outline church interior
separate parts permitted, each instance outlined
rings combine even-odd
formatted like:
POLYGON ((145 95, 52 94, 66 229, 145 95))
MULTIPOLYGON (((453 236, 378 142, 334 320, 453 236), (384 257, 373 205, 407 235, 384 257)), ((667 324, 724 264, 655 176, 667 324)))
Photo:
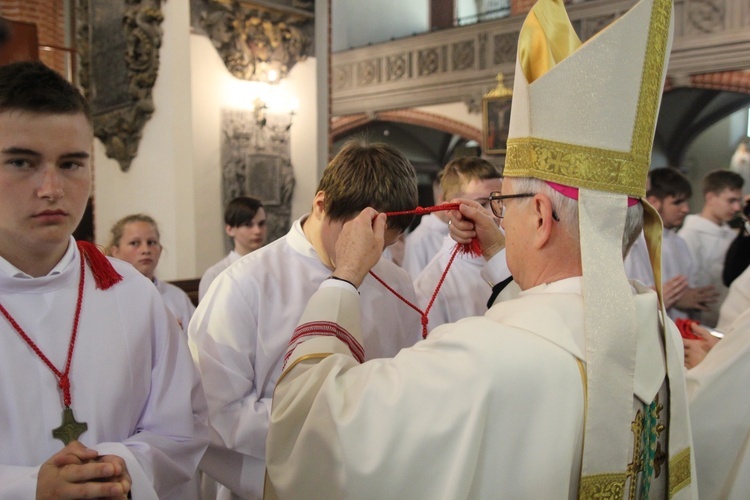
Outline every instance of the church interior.
MULTIPOLYGON (((192 282, 229 250, 221 214, 228 199, 244 194, 261 198, 267 210, 270 241, 286 233, 291 222, 309 211, 323 167, 347 139, 358 137, 389 143, 405 153, 417 170, 423 204, 432 204, 430 184, 438 170, 455 156, 481 155, 500 167, 504 160, 502 118, 493 122, 491 110, 510 102, 518 31, 534 0, 380 0, 170 0, 1 0, 1 63, 38 58, 81 87, 92 104, 95 132, 94 187, 82 234, 103 246, 111 225, 125 214, 144 212, 158 219, 164 251, 158 271, 162 280, 192 282)), ((676 166, 696 185, 708 170, 728 167, 738 143, 750 135, 750 4, 745 0, 675 0, 675 36, 656 131, 651 167, 676 166)), ((636 0, 567 0, 569 15, 582 41, 588 39, 632 7, 636 0)))

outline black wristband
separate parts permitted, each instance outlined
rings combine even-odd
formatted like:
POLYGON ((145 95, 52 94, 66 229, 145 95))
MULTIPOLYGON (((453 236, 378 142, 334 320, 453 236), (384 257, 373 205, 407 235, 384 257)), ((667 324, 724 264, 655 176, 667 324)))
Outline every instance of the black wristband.
POLYGON ((344 282, 349 284, 357 290, 358 289, 351 281, 332 275, 327 278, 328 279, 332 279, 344 282))

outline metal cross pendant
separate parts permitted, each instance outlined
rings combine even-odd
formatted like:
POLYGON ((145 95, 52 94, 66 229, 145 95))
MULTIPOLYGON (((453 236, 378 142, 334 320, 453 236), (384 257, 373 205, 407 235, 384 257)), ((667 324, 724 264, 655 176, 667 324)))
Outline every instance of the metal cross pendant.
POLYGON ((78 440, 78 438, 82 433, 86 431, 88 427, 86 422, 77 422, 70 407, 64 407, 61 426, 52 431, 53 438, 61 440, 66 446, 72 441, 78 440))

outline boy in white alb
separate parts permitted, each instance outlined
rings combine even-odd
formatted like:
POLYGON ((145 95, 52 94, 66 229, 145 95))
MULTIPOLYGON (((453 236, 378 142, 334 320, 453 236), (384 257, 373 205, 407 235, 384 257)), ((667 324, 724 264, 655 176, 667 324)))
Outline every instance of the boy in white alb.
MULTIPOLYGON (((391 147, 381 144, 347 143, 325 170, 312 205, 312 212, 295 222, 286 236, 242 258, 218 277, 196 311, 189 328, 191 347, 205 386, 213 439, 200 468, 226 486, 220 491, 219 498, 261 498, 265 471, 265 443, 273 391, 282 369, 289 331, 293 330, 308 299, 333 272, 336 262, 334 245, 343 223, 367 205, 375 205, 386 211, 412 210, 417 204, 415 172, 407 159, 391 147)), ((369 314, 363 315, 364 355, 367 359, 395 356, 401 348, 413 345, 420 337, 419 315, 372 277, 368 276, 360 289, 363 302, 369 305, 369 314)), ((407 273, 388 260, 382 258, 373 269, 374 273, 412 304, 417 301, 407 273)), ((409 225, 410 217, 401 216, 390 219, 388 244, 409 225)))
MULTIPOLYGON (((482 256, 474 256, 464 253, 457 254, 447 272, 445 272, 457 242, 446 236, 438 253, 425 267, 413 282, 420 306, 425 311, 432 300, 436 287, 445 273, 445 277, 430 309, 428 328, 431 330, 442 324, 453 322, 466 317, 482 315, 487 311, 487 300, 490 295, 490 287, 481 274, 485 261, 482 256)), ((501 176, 496 167, 485 160, 475 157, 462 157, 451 161, 442 169, 441 186, 446 199, 460 198, 474 200, 486 208, 489 216, 489 198, 491 193, 500 191, 502 184, 501 176)))
POLYGON ((706 309, 695 313, 694 316, 707 326, 713 327, 717 325, 719 309, 728 291, 722 280, 722 275, 727 249, 738 234, 726 224, 733 219, 742 208, 742 194, 743 180, 740 175, 729 170, 720 169, 709 172, 702 181, 703 187, 704 205, 700 213, 687 216, 684 225, 678 233, 687 243, 695 268, 695 281, 692 286, 700 287, 712 285, 719 294, 718 300, 706 305, 706 309))
MULTIPOLYGON (((662 276, 665 305, 668 314, 672 319, 688 317, 690 311, 706 310, 707 305, 717 300, 713 285, 701 287, 691 287, 695 271, 691 255, 686 243, 675 231, 683 222, 689 210, 688 202, 692 194, 692 189, 688 179, 676 169, 667 167, 650 170, 646 200, 658 211, 663 223, 662 244, 662 276)), ((654 287, 653 271, 649 258, 645 239, 642 234, 632 246, 624 260, 626 275, 631 279, 636 279, 648 286, 654 287)))
POLYGON ((240 196, 230 201, 224 211, 225 233, 232 238, 233 248, 228 255, 205 271, 199 283, 199 301, 203 298, 214 279, 225 269, 245 255, 261 247, 265 244, 267 232, 266 217, 265 211, 261 201, 255 198, 246 196, 240 196))
POLYGON ((94 245, 74 241, 71 235, 82 216, 91 188, 90 156, 93 138, 88 106, 78 91, 63 78, 40 63, 18 63, 0 68, 0 307, 0 399, 0 498, 17 499, 135 498, 144 499, 185 498, 182 488, 193 475, 206 446, 205 400, 186 344, 154 286, 130 265, 104 257, 94 245))

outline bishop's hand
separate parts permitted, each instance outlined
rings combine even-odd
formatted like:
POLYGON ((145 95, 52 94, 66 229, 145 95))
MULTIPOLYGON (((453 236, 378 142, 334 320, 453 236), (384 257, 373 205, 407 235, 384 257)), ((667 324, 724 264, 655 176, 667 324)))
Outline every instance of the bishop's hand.
POLYGON ((355 287, 359 287, 367 273, 380 260, 384 247, 386 224, 386 216, 371 208, 366 208, 358 216, 344 224, 335 244, 335 254, 333 276, 351 282, 355 287))
POLYGON ((483 257, 488 260, 505 248, 505 236, 498 226, 497 219, 481 205, 474 200, 460 199, 453 199, 449 203, 459 203, 459 209, 449 211, 449 226, 451 238, 461 244, 470 244, 473 239, 477 239, 481 247, 483 257))
POLYGON ((77 441, 73 441, 40 466, 37 482, 36 500, 57 499, 72 499, 103 498, 124 499, 130 490, 131 482, 124 460, 114 455, 99 456, 97 451, 89 449, 77 441))

